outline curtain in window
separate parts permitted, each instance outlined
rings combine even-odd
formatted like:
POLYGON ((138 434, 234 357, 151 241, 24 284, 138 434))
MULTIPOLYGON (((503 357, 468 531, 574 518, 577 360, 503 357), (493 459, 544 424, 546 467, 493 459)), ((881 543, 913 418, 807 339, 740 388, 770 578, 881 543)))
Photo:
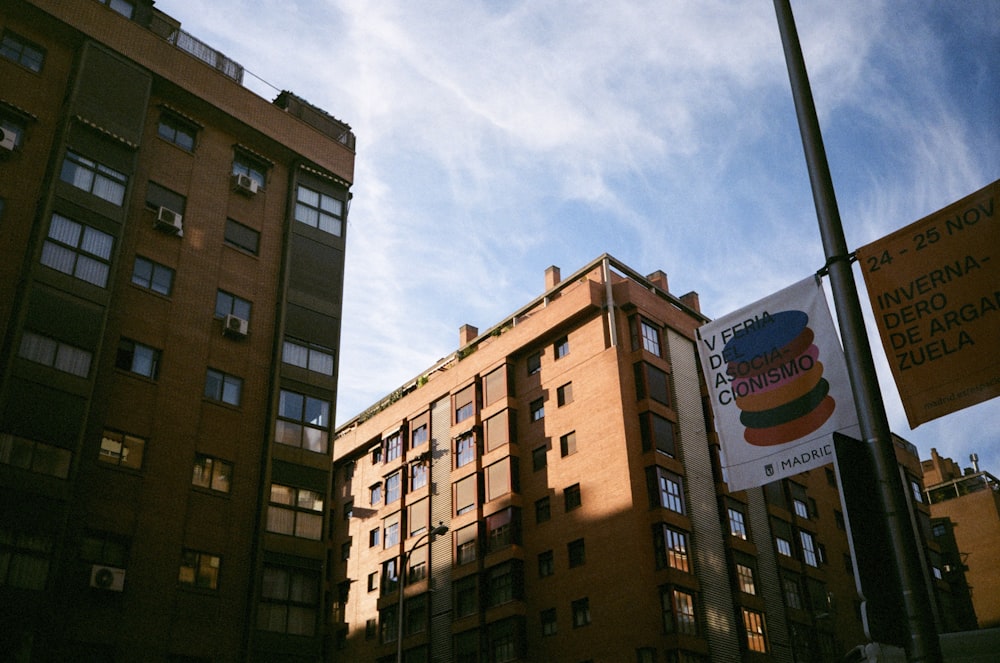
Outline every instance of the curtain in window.
POLYGON ((88 377, 91 361, 91 353, 83 350, 64 345, 59 345, 53 366, 58 370, 82 377, 88 377))
POLYGON ((294 529, 295 513, 291 510, 272 506, 268 507, 267 526, 267 531, 283 534, 294 534, 294 529))
POLYGON ((309 353, 308 348, 291 342, 285 341, 283 345, 283 349, 282 360, 286 363, 304 368, 308 368, 308 357, 309 353))
POLYGON ((54 364, 58 344, 54 340, 29 332, 24 332, 22 339, 19 354, 22 358, 49 366, 54 364))
POLYGON ((74 276, 84 281, 103 288, 107 283, 109 273, 109 269, 108 265, 99 261, 83 255, 78 257, 74 276))

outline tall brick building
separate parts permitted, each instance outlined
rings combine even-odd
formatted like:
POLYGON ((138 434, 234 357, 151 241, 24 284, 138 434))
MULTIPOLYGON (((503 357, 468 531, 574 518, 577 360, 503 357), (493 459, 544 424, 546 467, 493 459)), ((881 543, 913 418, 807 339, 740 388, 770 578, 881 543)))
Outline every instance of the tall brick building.
POLYGON ((0 650, 17 661, 315 661, 324 658, 328 606, 326 517, 329 497, 346 223, 354 160, 354 137, 349 126, 286 91, 269 103, 242 86, 243 67, 181 29, 179 21, 154 8, 152 0, 7 0, 0 5, 0 316, 0 650))
MULTIPOLYGON (((336 661, 392 662, 401 647, 404 661, 610 663, 737 661, 837 661, 852 647, 865 642, 836 476, 831 466, 752 490, 729 493, 718 460, 718 446, 697 362, 694 330, 704 322, 696 295, 672 296, 663 272, 644 277, 606 254, 563 280, 557 267, 547 270, 544 294, 486 331, 463 326, 457 351, 336 430, 334 447, 333 582, 339 583, 333 612, 336 661), (397 595, 406 590, 402 615, 397 595)), ((898 440, 899 460, 918 489, 920 466, 913 446, 898 440)), ((926 505, 917 503, 918 518, 929 523, 926 505)))

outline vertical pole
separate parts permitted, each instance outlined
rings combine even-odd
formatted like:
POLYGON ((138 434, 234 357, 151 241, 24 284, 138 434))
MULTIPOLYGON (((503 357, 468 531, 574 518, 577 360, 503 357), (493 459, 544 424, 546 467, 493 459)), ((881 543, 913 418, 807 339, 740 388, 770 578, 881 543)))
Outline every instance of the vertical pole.
POLYGON ((774 0, 775 7, 815 204, 850 381, 855 399, 863 441, 872 446, 873 468, 879 489, 874 496, 884 518, 890 545, 888 560, 899 581, 902 595, 899 599, 909 640, 905 645, 909 661, 916 663, 941 663, 941 654, 915 536, 907 506, 886 414, 867 337, 846 243, 802 53, 789 0, 774 0))

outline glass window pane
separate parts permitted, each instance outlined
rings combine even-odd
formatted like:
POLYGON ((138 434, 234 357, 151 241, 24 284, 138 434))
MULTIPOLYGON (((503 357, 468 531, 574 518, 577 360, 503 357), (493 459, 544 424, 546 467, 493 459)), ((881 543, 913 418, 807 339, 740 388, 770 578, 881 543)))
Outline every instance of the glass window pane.
POLYGON ((279 405, 279 416, 301 422, 304 402, 304 396, 293 392, 283 390, 280 392, 279 405))

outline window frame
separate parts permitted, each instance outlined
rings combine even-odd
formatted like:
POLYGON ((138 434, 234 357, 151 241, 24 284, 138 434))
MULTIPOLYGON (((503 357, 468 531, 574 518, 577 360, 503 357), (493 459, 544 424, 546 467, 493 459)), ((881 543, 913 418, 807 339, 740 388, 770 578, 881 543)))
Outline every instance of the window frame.
POLYGON ((20 359, 44 366, 63 373, 85 379, 89 378, 93 364, 93 352, 70 344, 49 336, 25 329, 22 333, 17 355, 20 359))
POLYGON ((194 122, 182 117, 176 113, 162 110, 157 125, 157 136, 189 153, 193 153, 197 145, 197 139, 201 128, 194 122))
POLYGON ((178 583, 183 586, 190 587, 195 589, 217 591, 219 587, 222 560, 220 556, 204 551, 187 548, 183 548, 181 558, 181 563, 178 574, 178 583))
POLYGON ((142 470, 146 447, 148 443, 148 439, 127 433, 110 429, 103 429, 102 437, 98 452, 98 460, 109 465, 138 471, 142 470), (105 441, 118 444, 119 450, 115 453, 111 447, 106 445, 105 441), (138 460, 133 460, 133 455, 137 451, 138 460))
POLYGON ((227 245, 255 256, 259 256, 261 233, 255 229, 248 226, 232 218, 227 218, 224 233, 223 242, 227 245), (254 241, 252 242, 248 241, 251 237, 254 241))
POLYGON ((167 297, 171 296, 173 283, 176 271, 172 268, 140 255, 136 255, 133 264, 133 268, 130 278, 131 284, 148 291, 167 297), (144 272, 148 268, 148 275, 139 273, 140 264, 142 264, 144 272), (164 285, 164 274, 166 277, 164 285))
POLYGON ((241 407, 242 393, 244 380, 240 377, 209 367, 206 371, 205 386, 203 396, 210 401, 236 407, 241 407))
POLYGON ((320 491, 283 483, 272 482, 269 488, 266 524, 265 529, 268 533, 300 539, 316 541, 323 541, 324 521, 324 507, 326 503, 326 496, 320 491), (290 527, 286 527, 286 523, 279 519, 280 514, 291 515, 290 527), (287 493, 287 498, 276 499, 276 491, 281 498, 281 493, 287 493))
POLYGON ((279 392, 279 407, 275 419, 275 442, 281 444, 320 454, 327 454, 329 450, 329 439, 331 402, 303 392, 282 388, 279 392), (293 402, 299 399, 301 407, 295 408, 293 402), (295 416, 291 416, 294 409, 298 409, 299 413, 295 416), (314 408, 319 408, 309 420, 314 408))
POLYGON ((123 206, 129 183, 129 179, 127 175, 98 161, 84 156, 72 150, 67 149, 60 168, 60 176, 61 181, 118 207, 123 206))
POLYGON ((204 489, 214 493, 230 494, 232 489, 233 472, 234 464, 214 456, 196 453, 192 473, 192 485, 198 488, 204 489), (201 479, 199 475, 199 467, 201 467, 201 479))
POLYGON ((43 242, 41 254, 39 260, 41 265, 102 289, 107 289, 110 277, 116 239, 114 235, 54 211, 50 216, 48 230, 43 242), (68 237, 66 232, 72 232, 73 238, 68 237), (103 249, 100 253, 95 249, 103 249))
POLYGON ((5 29, 0 36, 0 55, 26 69, 35 73, 40 73, 44 65, 47 53, 43 47, 27 39, 12 31, 5 29))
POLYGON ((336 237, 342 237, 346 218, 346 201, 313 188, 297 182, 295 194, 293 216, 295 221, 336 237), (335 211, 324 206, 329 201, 333 201, 338 209, 335 211), (315 201, 303 199, 304 192, 310 194, 308 198, 315 196, 315 201))
POLYGON ((115 363, 116 368, 153 381, 157 380, 162 359, 162 351, 129 338, 122 336, 119 341, 116 354, 115 363), (148 363, 148 370, 137 370, 137 360, 148 363), (136 356, 141 352, 143 357, 136 356))

